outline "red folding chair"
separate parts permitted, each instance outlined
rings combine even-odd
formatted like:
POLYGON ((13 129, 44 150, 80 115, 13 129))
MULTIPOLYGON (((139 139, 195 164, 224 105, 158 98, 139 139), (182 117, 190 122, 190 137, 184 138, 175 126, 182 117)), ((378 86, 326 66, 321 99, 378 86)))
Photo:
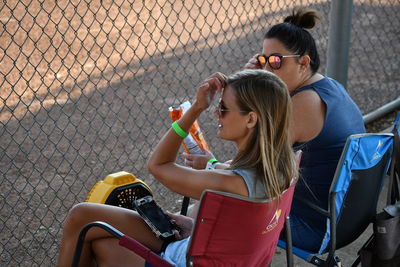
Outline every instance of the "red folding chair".
MULTIPOLYGON (((187 252, 187 266, 220 266, 224 265, 245 266, 267 266, 272 260, 285 219, 289 214, 294 190, 295 182, 282 194, 280 200, 253 200, 249 198, 228 193, 207 190, 203 192, 198 213, 195 222, 187 252)), ((101 227, 119 239, 119 244, 135 252, 155 267, 172 265, 135 240, 125 235, 108 224, 101 222, 94 222, 89 224, 82 230, 78 240, 73 262, 73 266, 78 266, 81 251, 86 232, 93 226, 101 227)))
POLYGON ((271 262, 275 252, 278 240, 286 218, 290 211, 291 204, 294 188, 294 183, 283 193, 280 201, 252 200, 239 196, 221 192, 205 191, 202 198, 191 241, 188 248, 187 257, 187 262, 193 266, 267 266, 271 262))

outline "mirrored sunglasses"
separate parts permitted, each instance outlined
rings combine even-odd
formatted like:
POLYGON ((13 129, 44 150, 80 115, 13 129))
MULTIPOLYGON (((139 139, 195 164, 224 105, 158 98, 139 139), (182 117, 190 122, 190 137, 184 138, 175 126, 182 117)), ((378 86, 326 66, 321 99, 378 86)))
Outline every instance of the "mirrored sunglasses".
POLYGON ((271 68, 276 70, 281 68, 283 58, 287 58, 292 57, 290 58, 296 57, 300 57, 300 55, 286 55, 272 54, 268 56, 264 55, 259 55, 258 54, 257 59, 262 68, 265 68, 266 64, 268 63, 268 64, 271 68))

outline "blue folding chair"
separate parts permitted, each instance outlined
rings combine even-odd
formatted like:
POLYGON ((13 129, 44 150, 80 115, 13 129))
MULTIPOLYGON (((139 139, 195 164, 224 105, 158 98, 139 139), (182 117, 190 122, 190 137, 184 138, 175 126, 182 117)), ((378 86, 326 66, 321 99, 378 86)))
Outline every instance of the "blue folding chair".
POLYGON ((393 133, 375 133, 373 134, 358 134, 349 136, 346 143, 337 167, 330 189, 328 210, 322 208, 315 204, 305 200, 297 199, 295 200, 303 201, 312 208, 327 218, 327 229, 325 235, 318 251, 308 251, 295 247, 287 246, 283 240, 278 241, 278 246, 282 248, 292 250, 295 255, 317 266, 339 266, 340 259, 335 254, 335 250, 343 247, 349 244, 358 238, 372 221, 375 215, 380 192, 390 164, 393 144, 393 133), (328 253, 327 257, 324 260, 321 256, 328 253))

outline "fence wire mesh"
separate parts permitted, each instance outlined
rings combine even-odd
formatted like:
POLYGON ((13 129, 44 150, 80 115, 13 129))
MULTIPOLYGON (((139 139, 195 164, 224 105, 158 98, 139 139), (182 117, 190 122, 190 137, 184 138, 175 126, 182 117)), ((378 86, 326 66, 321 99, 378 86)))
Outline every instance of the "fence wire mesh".
MULTIPOLYGON (((294 7, 305 6, 319 10, 324 20, 311 32, 317 41, 322 61, 322 74, 325 70, 330 5, 329 1, 234 1, 190 0, 184 1, 84 0, 60 1, 40 0, 5 0, 0 3, 0 180, 0 266, 51 266, 55 264, 62 224, 69 209, 75 204, 84 200, 91 187, 108 174, 123 170, 133 173, 152 187, 157 199, 166 209, 175 210, 180 204, 181 198, 165 189, 148 174, 145 164, 150 152, 170 124, 168 107, 192 99, 196 87, 203 78, 216 71, 231 73, 242 68, 249 58, 261 50, 263 35, 269 26, 281 21, 294 7)), ((354 1, 348 90, 365 114, 399 96, 400 34, 400 3, 396 0, 354 1)), ((232 157, 233 147, 218 141, 215 134, 216 123, 211 113, 201 116, 200 123, 208 143, 222 161, 232 157)))

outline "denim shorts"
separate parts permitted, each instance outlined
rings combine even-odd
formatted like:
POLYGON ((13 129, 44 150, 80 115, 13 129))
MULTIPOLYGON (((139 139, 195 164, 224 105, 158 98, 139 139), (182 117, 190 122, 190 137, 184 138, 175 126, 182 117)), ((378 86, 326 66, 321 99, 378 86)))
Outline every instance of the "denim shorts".
MULTIPOLYGON (((177 267, 185 267, 186 265, 186 257, 187 247, 189 243, 190 238, 186 238, 181 240, 169 243, 164 248, 164 244, 159 254, 161 257, 177 267)), ((145 263, 145 267, 153 267, 151 264, 146 261, 145 263)))

